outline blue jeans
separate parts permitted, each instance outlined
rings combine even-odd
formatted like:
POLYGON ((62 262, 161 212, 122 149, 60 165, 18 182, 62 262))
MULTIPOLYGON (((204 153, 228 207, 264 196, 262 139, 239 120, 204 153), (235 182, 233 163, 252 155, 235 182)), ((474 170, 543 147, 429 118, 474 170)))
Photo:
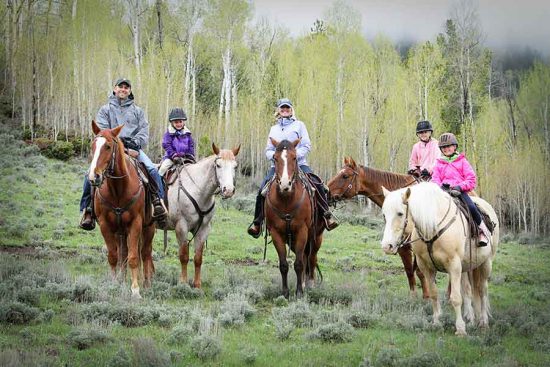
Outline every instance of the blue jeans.
MULTIPOLYGON (((140 149, 137 159, 145 165, 147 170, 150 175, 155 181, 159 189, 158 195, 162 200, 164 197, 164 188, 162 180, 156 168, 153 163, 147 155, 140 149)), ((80 212, 91 206, 91 186, 87 176, 89 175, 87 173, 84 178, 83 191, 80 203, 80 212)))
POLYGON ((472 200, 468 194, 464 192, 461 193, 461 198, 466 202, 470 212, 474 220, 477 225, 480 225, 482 221, 481 215, 477 207, 472 200))

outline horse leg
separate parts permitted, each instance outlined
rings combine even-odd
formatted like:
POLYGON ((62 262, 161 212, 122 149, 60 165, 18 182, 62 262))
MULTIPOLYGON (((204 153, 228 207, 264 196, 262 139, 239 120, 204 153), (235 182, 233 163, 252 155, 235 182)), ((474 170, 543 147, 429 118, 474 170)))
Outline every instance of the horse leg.
POLYGON ((140 255, 139 250, 139 242, 141 234, 142 226, 142 222, 141 218, 137 217, 132 222, 128 230, 127 240, 128 250, 128 264, 130 268, 132 281, 131 287, 132 293, 132 297, 136 299, 140 299, 141 298, 138 280, 139 276, 140 255))
POLYGON ((418 266, 416 257, 413 253, 413 268, 415 271, 417 276, 420 281, 422 289, 424 299, 428 299, 429 297, 429 288, 428 283, 426 278, 418 266))
POLYGON ((289 299, 289 295, 288 282, 287 282, 289 266, 288 265, 286 250, 286 246, 284 241, 278 232, 274 230, 275 231, 271 231, 272 240, 277 252, 279 259, 279 267, 282 279, 282 288, 283 296, 287 299, 289 299))
MULTIPOLYGON (((321 246, 322 240, 322 232, 315 236, 314 243, 311 244, 313 247, 309 256, 308 257, 308 261, 306 287, 310 288, 314 287, 315 283, 315 273, 317 266, 317 254, 321 246)), ((306 251, 310 251, 307 248, 306 251)))
POLYGON ((176 226, 176 235, 179 245, 179 258, 181 266, 181 270, 180 281, 182 284, 186 284, 188 280, 187 268, 189 260, 189 243, 187 239, 187 231, 183 227, 179 221, 176 226))
POLYGON ((142 241, 141 256, 143 264, 144 282, 144 288, 148 288, 151 286, 152 276, 154 272, 154 265, 152 257, 152 243, 155 232, 155 228, 152 224, 143 228, 142 235, 142 241))
MULTIPOLYGON (((418 263, 419 268, 425 276, 428 283, 429 295, 432 303, 433 315, 433 322, 436 326, 440 325, 439 319, 441 314, 441 310, 440 305, 438 298, 438 292, 435 280, 435 276, 436 274, 435 270, 425 265, 424 261, 421 259, 418 263)), ((430 259, 426 261, 431 261, 430 259)))
POLYGON ((450 301, 454 309, 455 313, 455 324, 456 330, 455 335, 462 336, 467 335, 464 321, 462 317, 462 301, 461 288, 462 284, 461 280, 462 274, 461 260, 457 257, 454 257, 451 261, 447 270, 449 275, 449 279, 451 286, 450 301))
POLYGON ((478 311, 480 328, 485 329, 489 328, 490 305, 488 295, 488 279, 492 270, 492 262, 489 258, 480 266, 473 271, 474 300, 477 299, 479 304, 476 308, 478 311))
POLYGON ((463 308, 463 316, 467 323, 472 323, 474 320, 474 312, 472 306, 472 296, 471 279, 470 274, 467 272, 462 274, 461 280, 462 284, 463 308))
POLYGON ((204 241, 197 239, 195 239, 194 263, 195 269, 193 285, 196 288, 201 288, 201 274, 202 258, 204 246, 204 241))
POLYGON ((111 275, 113 282, 116 281, 117 272, 118 254, 118 237, 116 234, 112 233, 110 229, 106 226, 100 226, 101 232, 104 238, 108 253, 107 259, 111 269, 111 275))
POLYGON ((305 250, 307 243, 308 231, 307 227, 303 226, 296 236, 296 242, 295 248, 296 260, 294 264, 294 268, 296 273, 297 280, 297 284, 296 293, 297 298, 301 298, 303 296, 303 292, 305 283, 305 250))
POLYGON ((413 255, 412 250, 410 244, 402 247, 398 250, 398 254, 400 255, 408 280, 410 292, 410 295, 414 297, 416 296, 416 283, 414 271, 413 255))

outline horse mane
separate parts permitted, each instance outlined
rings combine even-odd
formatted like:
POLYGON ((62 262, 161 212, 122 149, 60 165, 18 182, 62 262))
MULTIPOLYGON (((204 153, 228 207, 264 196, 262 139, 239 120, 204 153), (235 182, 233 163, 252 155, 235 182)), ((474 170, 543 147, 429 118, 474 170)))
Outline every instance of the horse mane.
POLYGON ((445 197, 445 193, 435 184, 430 182, 423 182, 410 188, 411 192, 408 203, 409 203, 409 209, 413 220, 417 228, 425 239, 431 239, 436 235, 438 228, 438 224, 441 219, 438 214, 438 208, 443 203, 447 206, 447 201, 445 197))
POLYGON ((360 166, 364 173, 367 178, 368 182, 375 182, 383 186, 387 189, 391 191, 396 190, 410 184, 409 179, 409 175, 400 174, 371 168, 364 166, 360 166))
POLYGON ((276 151, 280 152, 285 149, 289 150, 294 149, 293 143, 287 140, 282 140, 284 141, 279 142, 278 146, 276 147, 276 151))

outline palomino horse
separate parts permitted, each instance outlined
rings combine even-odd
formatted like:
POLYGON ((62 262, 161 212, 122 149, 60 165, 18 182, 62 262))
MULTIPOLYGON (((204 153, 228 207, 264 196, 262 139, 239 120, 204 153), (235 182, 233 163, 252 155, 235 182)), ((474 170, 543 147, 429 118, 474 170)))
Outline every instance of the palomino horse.
POLYGON ((167 229, 175 229, 179 245, 179 257, 181 265, 180 281, 186 284, 188 279, 187 270, 189 259, 189 247, 188 232, 193 233, 194 243, 194 259, 195 271, 193 285, 197 288, 201 288, 201 269, 204 246, 211 229, 210 222, 214 215, 215 195, 218 190, 223 199, 232 197, 235 191, 235 170, 237 166, 236 157, 241 145, 231 150, 219 149, 213 142, 212 147, 214 155, 205 158, 194 164, 178 167, 178 178, 168 187, 168 202, 169 211, 167 223, 167 229))
POLYGON ((281 274, 283 295, 289 299, 289 291, 287 282, 288 268, 286 243, 296 255, 294 266, 297 278, 296 296, 301 298, 305 284, 309 287, 313 286, 315 281, 315 271, 317 267, 317 253, 321 246, 324 227, 320 219, 315 214, 313 197, 309 192, 300 174, 297 160, 295 147, 299 144, 300 139, 291 142, 284 140, 280 143, 271 138, 272 144, 277 148, 274 155, 275 175, 266 195, 265 216, 267 229, 270 233, 279 258, 279 267, 281 274))
POLYGON ((488 293, 488 279, 491 273, 492 263, 499 241, 498 219, 494 210, 487 202, 477 196, 471 199, 487 214, 495 225, 489 244, 484 247, 477 247, 477 238, 470 236, 467 220, 450 196, 433 183, 425 182, 409 188, 391 192, 384 189, 385 200, 382 209, 386 223, 381 247, 387 254, 394 254, 405 240, 404 235, 408 226, 412 233, 412 246, 418 260, 418 265, 428 280, 433 309, 433 321, 437 326, 441 312, 435 280, 436 270, 448 273, 451 286, 450 301, 455 311, 455 319, 456 335, 466 335, 465 325, 461 312, 463 292, 467 289, 460 289, 470 282, 463 282, 463 272, 472 272, 471 284, 473 293, 474 312, 480 327, 487 328, 490 308, 488 293))
POLYGON ((125 272, 126 258, 131 270, 132 283, 131 288, 133 297, 140 298, 138 281, 140 258, 143 263, 144 287, 150 286, 154 267, 152 257, 152 242, 155 232, 155 227, 152 221, 145 218, 145 190, 139 176, 136 168, 125 153, 123 144, 118 137, 123 125, 110 129, 101 130, 92 120, 92 129, 95 135, 91 150, 93 156, 89 171, 88 178, 92 185, 96 187, 94 198, 95 213, 108 250, 108 261, 111 267, 113 278, 116 278, 117 265, 123 275, 125 272))
MULTIPOLYGON (((377 206, 381 207, 384 202, 384 196, 382 190, 382 185, 389 190, 394 190, 412 185, 417 183, 416 179, 411 175, 406 175, 377 170, 363 166, 358 166, 351 157, 344 157, 344 167, 328 182, 331 200, 337 201, 352 198, 358 195, 364 195, 373 201, 377 206)), ((429 298, 429 293, 426 279, 422 273, 418 268, 414 259, 410 244, 400 247, 398 253, 402 260, 407 277, 411 294, 415 296, 416 292, 415 270, 421 283, 423 294, 423 298, 429 298)))

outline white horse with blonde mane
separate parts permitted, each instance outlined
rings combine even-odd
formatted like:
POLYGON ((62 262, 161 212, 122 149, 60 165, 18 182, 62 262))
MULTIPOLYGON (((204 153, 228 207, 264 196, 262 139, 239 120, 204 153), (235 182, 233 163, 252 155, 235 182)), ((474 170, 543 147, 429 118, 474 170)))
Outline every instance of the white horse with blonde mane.
POLYGON ((178 171, 178 176, 168 189, 169 214, 167 220, 167 229, 175 230, 179 246, 179 257, 182 269, 180 279, 183 284, 187 283, 187 267, 189 260, 189 246, 188 233, 192 232, 194 244, 194 260, 195 270, 193 286, 197 288, 201 288, 201 270, 203 249, 211 229, 211 220, 214 216, 215 194, 219 192, 223 200, 232 197, 235 191, 235 172, 237 165, 236 157, 241 145, 230 150, 220 149, 213 143, 212 147, 214 155, 205 158, 196 163, 181 167, 178 171))
POLYGON ((436 271, 448 272, 451 285, 450 301, 456 313, 456 335, 466 335, 465 323, 462 317, 461 310, 464 296, 468 297, 470 284, 473 290, 474 314, 481 328, 488 328, 488 320, 490 313, 490 305, 488 295, 488 281, 492 268, 492 261, 495 255, 499 240, 499 227, 497 215, 489 203, 478 197, 470 197, 490 218, 495 225, 489 244, 484 247, 477 247, 477 240, 470 236, 467 221, 450 196, 433 183, 426 182, 408 188, 390 192, 384 189, 385 200, 382 209, 386 223, 381 244, 385 254, 395 254, 400 246, 405 243, 404 232, 412 231, 411 244, 421 270, 428 280, 433 309, 433 321, 437 326, 441 312, 435 280, 436 271), (467 281, 468 273, 471 273, 471 282, 467 281))

